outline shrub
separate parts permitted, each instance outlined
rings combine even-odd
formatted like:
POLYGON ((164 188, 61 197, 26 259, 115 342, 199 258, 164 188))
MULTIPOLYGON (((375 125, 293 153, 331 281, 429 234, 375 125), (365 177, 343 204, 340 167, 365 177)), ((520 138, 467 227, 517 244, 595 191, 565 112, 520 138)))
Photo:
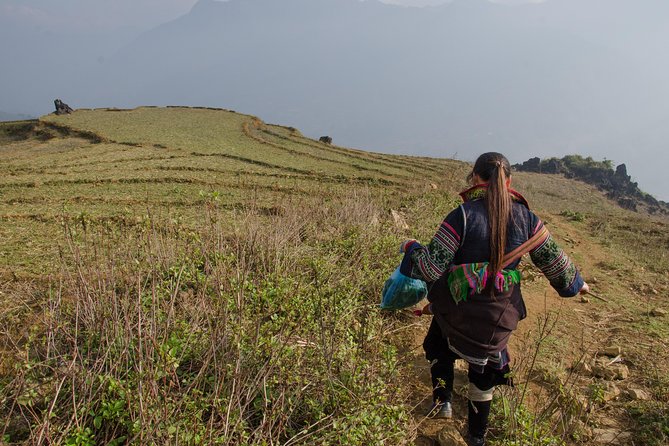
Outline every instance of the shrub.
POLYGON ((396 351, 387 335, 388 325, 375 309, 384 275, 392 268, 376 259, 392 262, 396 241, 381 227, 368 224, 373 215, 380 214, 368 198, 358 196, 325 205, 306 218, 301 210, 268 216, 250 209, 230 223, 211 206, 200 228, 191 230, 149 217, 138 227, 99 225, 85 217, 66 224, 67 252, 63 257, 63 277, 53 282, 39 317, 32 323, 29 339, 14 345, 15 371, 1 391, 8 423, 3 434, 8 442, 71 444, 273 444, 396 444, 406 437, 408 419, 399 389, 396 351))

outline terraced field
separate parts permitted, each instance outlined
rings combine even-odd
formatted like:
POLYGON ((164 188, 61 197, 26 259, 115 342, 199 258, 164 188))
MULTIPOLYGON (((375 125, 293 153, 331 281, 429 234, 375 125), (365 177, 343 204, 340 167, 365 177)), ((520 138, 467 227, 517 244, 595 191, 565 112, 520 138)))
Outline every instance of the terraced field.
MULTIPOLYGON (((445 214, 456 205, 470 166, 455 160, 388 155, 328 145, 303 137, 297 129, 267 124, 254 117, 219 109, 145 107, 132 110, 100 109, 0 125, 0 405, 2 441, 8 444, 426 444, 463 425, 466 409, 462 396, 455 402, 456 420, 446 424, 422 417, 430 391, 428 369, 419 347, 428 322, 405 313, 387 314, 376 309, 381 287, 400 259, 396 246, 408 236, 427 242, 445 214)), ((667 438, 669 397, 667 295, 669 288, 668 221, 620 209, 589 186, 556 176, 518 173, 513 180, 605 301, 560 300, 530 264, 523 268, 526 299, 531 316, 514 341, 519 387, 498 394, 491 444, 590 444, 608 434, 632 444, 660 445, 667 438), (619 346, 630 376, 615 382, 583 372, 581 365, 610 345, 619 346), (641 389, 649 399, 631 397, 641 389)))
POLYGON ((434 161, 413 157, 394 157, 325 145, 303 137, 294 129, 264 124, 256 118, 222 110, 170 108, 142 108, 128 111, 114 110, 81 111, 66 117, 48 116, 21 131, 18 127, 25 124, 4 124, 4 145, 0 153, 0 166, 5 173, 0 180, 0 219, 5 220, 0 269, 5 273, 39 272, 57 252, 55 242, 63 219, 90 218, 99 222, 139 219, 149 212, 163 212, 187 224, 199 221, 204 204, 214 200, 217 207, 232 214, 246 208, 258 209, 271 213, 288 201, 298 201, 300 206, 309 207, 326 195, 342 196, 359 189, 385 194, 397 194, 408 186, 428 181, 424 174, 438 178, 443 171, 458 177, 464 168, 461 163, 446 160, 434 161))

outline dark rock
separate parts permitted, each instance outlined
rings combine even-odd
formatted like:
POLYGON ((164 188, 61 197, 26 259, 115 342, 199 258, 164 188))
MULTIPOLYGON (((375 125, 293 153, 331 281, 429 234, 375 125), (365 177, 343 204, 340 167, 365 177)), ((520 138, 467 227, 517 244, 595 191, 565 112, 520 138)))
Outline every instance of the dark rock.
POLYGON ((618 165, 614 170, 610 160, 596 161, 589 157, 584 158, 578 155, 568 155, 561 159, 551 158, 542 160, 537 157, 531 158, 523 163, 514 165, 515 170, 553 174, 561 174, 568 178, 576 179, 593 185, 605 193, 608 198, 614 201, 621 207, 634 211, 642 210, 654 214, 669 214, 669 205, 640 190, 637 183, 632 181, 625 164, 618 165))
POLYGON ((513 166, 516 170, 531 172, 537 172, 537 173, 541 172, 541 159, 537 156, 526 161, 521 164, 517 164, 513 166))
POLYGON ((324 143, 327 144, 331 144, 332 142, 332 138, 329 136, 321 136, 319 139, 319 141, 324 143))
POLYGON ((543 168, 543 172, 546 173, 558 174, 559 173, 569 173, 564 167, 564 165, 562 161, 558 159, 551 159, 547 161, 545 167, 543 168))
POLYGON ((630 178, 627 173, 626 165, 625 164, 621 164, 616 167, 615 174, 616 177, 624 178, 629 180, 630 178))
POLYGON ((74 111, 70 106, 59 99, 55 99, 57 100, 54 100, 55 109, 55 113, 58 115, 69 114, 73 112, 74 111))

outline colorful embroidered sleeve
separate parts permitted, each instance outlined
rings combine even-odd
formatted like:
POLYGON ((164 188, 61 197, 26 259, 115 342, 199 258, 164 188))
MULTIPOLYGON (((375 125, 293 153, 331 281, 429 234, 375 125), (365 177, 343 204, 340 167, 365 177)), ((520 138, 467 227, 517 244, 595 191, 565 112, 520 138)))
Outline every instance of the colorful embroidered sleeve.
POLYGON ((458 207, 446 217, 438 229, 431 241, 427 246, 422 246, 417 243, 412 244, 405 254, 405 258, 402 263, 401 271, 405 274, 415 278, 421 279, 427 282, 433 282, 439 279, 449 267, 460 244, 461 234, 463 224, 462 211, 458 207))
MULTIPOLYGON (((544 239, 529 253, 533 262, 543 273, 547 278, 552 286, 558 293, 561 297, 571 297, 577 295, 584 283, 575 265, 567 255, 557 244, 548 231, 546 231, 544 239)), ((543 223, 539 220, 535 228, 534 233, 541 231, 544 227, 543 223)))

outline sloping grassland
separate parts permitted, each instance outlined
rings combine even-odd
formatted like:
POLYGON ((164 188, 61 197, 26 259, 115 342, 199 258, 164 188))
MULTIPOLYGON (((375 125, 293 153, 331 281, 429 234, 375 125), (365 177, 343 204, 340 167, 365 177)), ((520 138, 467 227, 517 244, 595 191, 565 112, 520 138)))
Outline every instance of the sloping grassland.
MULTIPOLYGON (((3 441, 10 444, 403 444, 433 438, 444 425, 421 417, 430 388, 419 346, 426 322, 404 313, 385 314, 376 309, 383 282, 399 261, 398 243, 411 236, 427 242, 445 214, 456 205, 469 166, 453 160, 384 155, 322 144, 302 136, 297 129, 266 124, 256 118, 221 109, 148 107, 131 110, 81 110, 69 116, 48 116, 36 121, 0 124, 0 375, 0 415, 3 441)), ((520 386, 498 395, 497 412, 491 437, 493 444, 540 444, 540 437, 567 444, 592 441, 605 420, 615 432, 634 433, 635 444, 660 444, 668 428, 667 317, 660 312, 667 309, 668 222, 619 209, 591 187, 555 176, 520 174, 513 179, 608 302, 560 301, 530 265, 524 269, 530 318, 515 344, 520 386), (622 345, 629 376, 619 382, 596 377, 578 365, 593 360, 601 346, 622 345), (628 387, 648 393, 648 400, 628 396, 628 387), (614 400, 603 397, 613 385, 620 391, 614 400)), ((461 426, 466 408, 457 402, 455 426, 461 426)))

